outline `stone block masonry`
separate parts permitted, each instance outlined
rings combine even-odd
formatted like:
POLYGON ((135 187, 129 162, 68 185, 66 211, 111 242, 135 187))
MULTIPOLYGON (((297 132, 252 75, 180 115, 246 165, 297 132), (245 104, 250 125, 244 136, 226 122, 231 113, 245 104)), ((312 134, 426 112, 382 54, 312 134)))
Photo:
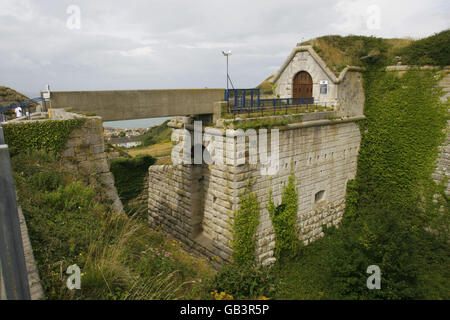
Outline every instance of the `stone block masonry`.
POLYGON ((114 184, 114 179, 109 167, 105 150, 102 121, 100 117, 88 117, 83 125, 79 128, 73 130, 69 137, 62 155, 62 163, 66 170, 75 174, 83 176, 87 178, 89 184, 100 185, 105 191, 103 197, 112 203, 113 210, 119 212, 123 212, 123 207, 114 184))
MULTIPOLYGON (((433 178, 436 183, 440 183, 444 178, 449 178, 450 156, 450 120, 447 120, 447 126, 446 131, 447 135, 446 140, 443 145, 440 146, 440 152, 438 158, 436 162, 436 169, 433 174, 433 178)), ((442 101, 445 102, 450 98, 450 68, 448 67, 442 72, 445 72, 444 76, 439 85, 443 88, 444 94, 441 98, 442 101)), ((447 180, 446 193, 448 195, 450 195, 450 184, 447 180)))
MULTIPOLYGON (((322 227, 340 224, 344 211, 347 182, 355 177, 361 136, 357 121, 364 117, 329 120, 315 120, 281 128, 279 134, 279 167, 276 175, 261 175, 261 164, 251 164, 237 165, 227 164, 150 166, 149 171, 148 203, 149 207, 149 221, 152 226, 158 226, 199 253, 222 262, 232 262, 232 249, 234 212, 238 210, 240 201, 239 196, 249 191, 247 188, 249 181, 253 181, 251 192, 256 193, 260 206, 260 215, 256 238, 256 253, 255 260, 262 265, 268 265, 274 263, 275 234, 267 208, 270 189, 275 204, 280 205, 284 184, 287 184, 290 175, 294 172, 298 198, 297 226, 299 231, 298 238, 307 244, 323 236, 322 227)), ((224 150, 232 150, 238 158, 245 152, 238 150, 235 139, 232 147, 224 145, 224 150)))

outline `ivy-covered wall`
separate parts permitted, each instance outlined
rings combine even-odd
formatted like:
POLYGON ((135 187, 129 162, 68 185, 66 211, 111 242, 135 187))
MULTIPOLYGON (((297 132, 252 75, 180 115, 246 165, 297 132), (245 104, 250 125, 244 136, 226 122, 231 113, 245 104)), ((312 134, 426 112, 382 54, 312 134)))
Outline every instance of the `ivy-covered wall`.
POLYGON ((448 299, 449 242, 448 233, 450 223, 448 197, 445 193, 446 181, 438 186, 432 178, 439 147, 444 141, 448 114, 449 102, 445 103, 440 100, 442 92, 438 84, 441 75, 436 71, 412 69, 405 73, 389 72, 374 67, 367 70, 364 85, 366 96, 365 113, 368 119, 361 124, 362 140, 356 179, 348 187, 345 219, 338 230, 330 230, 324 241, 310 250, 321 250, 324 260, 320 263, 328 268, 322 272, 329 284, 327 298, 380 299, 448 299), (378 265, 382 274, 381 290, 367 290, 365 285, 367 278, 366 268, 370 265, 378 265))
POLYGON ((233 262, 239 265, 250 265, 255 262, 256 236, 256 232, 259 222, 260 206, 256 194, 251 192, 248 192, 241 195, 240 209, 234 213, 233 234, 233 262))
POLYGON ((291 256, 296 250, 300 242, 299 239, 297 224, 298 202, 298 193, 295 184, 295 175, 291 173, 288 184, 284 186, 281 203, 276 207, 274 203, 270 191, 269 198, 268 210, 271 218, 275 233, 275 256, 277 260, 285 256, 291 256))
POLYGON ((69 120, 28 121, 30 122, 4 124, 2 125, 4 132, 5 140, 9 147, 11 154, 14 155, 20 152, 32 150, 44 150, 54 152, 61 152, 66 144, 70 134, 74 129, 82 126, 86 119, 71 119, 69 120))

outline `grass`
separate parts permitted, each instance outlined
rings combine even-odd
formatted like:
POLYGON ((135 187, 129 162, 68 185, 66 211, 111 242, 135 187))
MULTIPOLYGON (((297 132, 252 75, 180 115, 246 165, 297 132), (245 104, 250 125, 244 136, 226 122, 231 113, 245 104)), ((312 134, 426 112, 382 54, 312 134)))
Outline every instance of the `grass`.
POLYGON ((134 157, 138 155, 150 155, 153 157, 159 158, 160 157, 164 157, 170 155, 173 146, 171 142, 162 142, 164 143, 159 143, 148 146, 136 147, 137 148, 128 149, 128 155, 134 157))
POLYGON ((155 144, 166 142, 170 142, 171 140, 172 129, 168 127, 168 124, 169 120, 166 121, 160 125, 150 128, 147 132, 140 136, 140 140, 142 141, 143 146, 149 146, 155 144))
POLYGON ((206 299, 211 298, 208 285, 215 272, 206 260, 193 256, 186 251, 183 244, 157 230, 150 229, 144 219, 146 208, 129 212, 130 216, 113 212, 107 204, 101 203, 99 195, 104 191, 99 188, 84 185, 78 177, 64 171, 59 164, 58 157, 44 152, 21 153, 12 159, 18 197, 26 219, 35 256, 47 299, 206 299), (71 291, 66 288, 67 275, 65 273, 67 267, 75 264, 80 266, 82 274, 81 289, 71 291))

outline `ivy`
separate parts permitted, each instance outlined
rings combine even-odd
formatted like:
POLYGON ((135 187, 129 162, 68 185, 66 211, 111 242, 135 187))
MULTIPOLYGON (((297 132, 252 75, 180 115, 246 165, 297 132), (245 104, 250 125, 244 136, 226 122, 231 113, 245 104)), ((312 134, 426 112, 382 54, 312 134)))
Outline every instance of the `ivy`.
POLYGON ((3 129, 6 143, 8 144, 11 155, 15 155, 22 152, 27 152, 33 150, 44 150, 48 152, 53 152, 58 153, 62 151, 66 143, 71 132, 75 129, 81 127, 85 120, 86 119, 72 119, 68 120, 53 120, 3 124, 3 129))
POLYGON ((386 72, 373 68, 365 72, 364 87, 366 96, 365 113, 367 119, 361 126, 362 138, 358 162, 357 178, 347 184, 346 211, 340 229, 330 230, 322 243, 327 251, 323 256, 328 266, 328 298, 383 299, 448 298, 448 257, 448 198, 444 194, 445 182, 437 185, 432 178, 440 145, 444 142, 448 103, 442 103, 439 99, 442 93, 438 85, 440 78, 436 72, 412 69, 401 76, 393 72, 386 72), (366 268, 372 264, 378 265, 382 271, 382 289, 369 291, 364 285, 367 279, 366 268))
POLYGON ((233 260, 236 265, 250 265, 254 263, 255 259, 256 241, 255 236, 259 221, 259 216, 260 206, 256 194, 249 192, 240 196, 240 208, 234 213, 233 238, 233 260))
POLYGON ((275 232, 275 240, 276 244, 275 251, 275 256, 279 261, 281 257, 289 256, 293 256, 297 250, 299 243, 296 226, 298 206, 298 194, 295 185, 295 177, 293 173, 289 177, 289 181, 283 190, 281 205, 275 206, 275 205, 272 199, 272 191, 269 192, 269 203, 267 208, 269 212, 275 232))

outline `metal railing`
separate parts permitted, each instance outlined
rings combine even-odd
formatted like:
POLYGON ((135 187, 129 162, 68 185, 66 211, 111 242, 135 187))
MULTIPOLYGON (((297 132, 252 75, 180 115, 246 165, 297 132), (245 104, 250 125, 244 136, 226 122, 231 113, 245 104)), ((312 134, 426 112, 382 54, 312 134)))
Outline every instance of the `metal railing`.
POLYGON ((251 89, 231 89, 225 91, 225 99, 228 103, 228 112, 232 114, 261 112, 263 114, 265 110, 272 110, 275 112, 284 110, 287 112, 288 108, 303 106, 311 106, 315 105, 314 97, 306 98, 261 98, 260 89, 256 88, 251 89))
POLYGON ((8 147, 5 143, 2 129, 0 124, 0 222, 0 298, 10 300, 30 300, 30 291, 28 281, 28 277, 25 260, 19 220, 17 203, 11 164, 8 147))
POLYGON ((17 103, 16 103, 3 107, 0 108, 0 122, 7 121, 6 117, 5 112, 9 110, 15 109, 18 107, 29 112, 28 113, 30 116, 30 106, 36 103, 43 101, 44 112, 45 110, 46 112, 46 106, 45 101, 46 100, 41 97, 37 97, 39 98, 35 98, 17 103))

